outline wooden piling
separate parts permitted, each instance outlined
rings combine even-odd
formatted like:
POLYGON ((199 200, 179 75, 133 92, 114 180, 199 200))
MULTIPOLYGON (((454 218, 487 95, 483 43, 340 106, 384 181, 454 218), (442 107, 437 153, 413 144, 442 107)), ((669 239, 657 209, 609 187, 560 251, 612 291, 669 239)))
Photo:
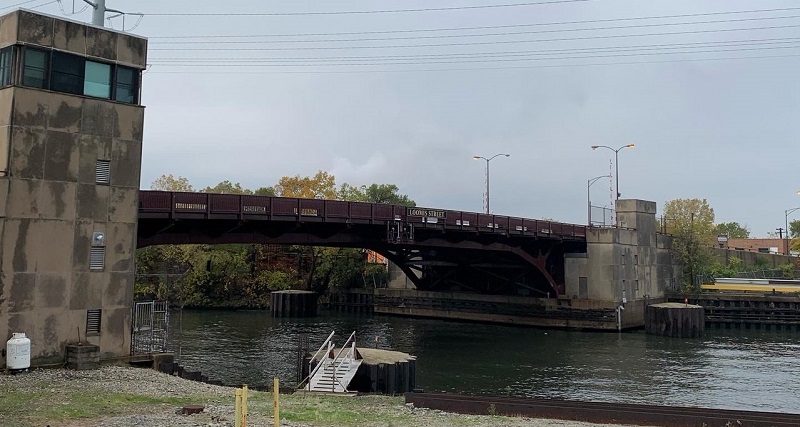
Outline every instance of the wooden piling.
POLYGON ((270 297, 270 309, 273 317, 314 317, 317 313, 317 294, 310 291, 288 290, 271 292, 270 297))
POLYGON ((661 303, 646 306, 645 319, 645 329, 647 334, 686 338, 702 336, 705 326, 703 306, 681 303, 661 303))

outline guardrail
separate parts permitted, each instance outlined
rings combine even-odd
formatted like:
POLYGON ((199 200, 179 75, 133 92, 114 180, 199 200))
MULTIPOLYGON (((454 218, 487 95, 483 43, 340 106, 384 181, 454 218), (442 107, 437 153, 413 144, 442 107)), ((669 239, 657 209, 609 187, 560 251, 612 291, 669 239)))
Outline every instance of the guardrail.
POLYGON ((172 192, 142 190, 139 196, 139 217, 156 217, 208 219, 214 217, 226 217, 256 220, 294 220, 300 222, 384 223, 398 221, 413 224, 417 227, 457 229, 482 232, 501 232, 520 235, 533 235, 558 238, 585 238, 587 226, 581 225, 488 214, 419 207, 408 207, 397 205, 333 200, 226 194, 172 192))

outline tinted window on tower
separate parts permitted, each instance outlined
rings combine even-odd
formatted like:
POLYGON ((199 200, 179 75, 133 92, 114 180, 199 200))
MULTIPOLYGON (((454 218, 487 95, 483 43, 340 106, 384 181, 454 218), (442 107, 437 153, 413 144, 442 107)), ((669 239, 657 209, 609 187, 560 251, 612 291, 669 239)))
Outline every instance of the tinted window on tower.
POLYGON ((84 95, 109 99, 111 95, 111 66, 108 64, 99 63, 90 61, 85 61, 85 68, 84 95))
POLYGON ((25 86, 40 88, 45 88, 46 76, 47 52, 29 48, 26 48, 24 54, 23 75, 22 84, 25 86))
POLYGON ((116 72, 115 100, 130 103, 136 103, 138 91, 138 71, 129 67, 118 66, 116 72))
POLYGON ((6 86, 11 84, 12 65, 13 55, 13 47, 8 47, 0 50, 0 87, 6 86))
POLYGON ((84 83, 85 59, 80 57, 59 52, 54 51, 52 62, 51 85, 52 90, 68 93, 82 95, 84 94, 84 83))

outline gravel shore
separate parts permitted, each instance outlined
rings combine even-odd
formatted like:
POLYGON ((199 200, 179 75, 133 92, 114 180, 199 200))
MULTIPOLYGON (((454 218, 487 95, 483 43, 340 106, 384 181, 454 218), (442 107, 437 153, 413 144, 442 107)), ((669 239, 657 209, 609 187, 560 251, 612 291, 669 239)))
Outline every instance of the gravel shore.
MULTIPOLYGON (((232 426, 234 419, 234 388, 210 385, 186 380, 151 370, 117 366, 106 366, 97 370, 75 371, 60 369, 41 369, 22 375, 0 375, 0 426, 35 426, 66 427, 89 426, 122 427, 213 427, 232 426), (184 404, 200 404, 206 407, 202 413, 188 416, 179 414, 184 404)), ((296 393, 292 395, 281 395, 281 425, 289 427, 316 426, 420 426, 443 427, 449 426, 570 427, 596 427, 601 425, 566 421, 451 414, 404 405, 402 398, 383 396, 339 397, 296 393)), ((271 393, 250 391, 248 426, 273 426, 271 393)))

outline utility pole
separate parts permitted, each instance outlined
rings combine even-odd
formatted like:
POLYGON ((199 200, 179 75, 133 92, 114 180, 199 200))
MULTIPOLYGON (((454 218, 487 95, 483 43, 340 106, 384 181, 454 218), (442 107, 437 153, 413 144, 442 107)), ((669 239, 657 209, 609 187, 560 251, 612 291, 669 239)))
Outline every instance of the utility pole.
POLYGON ((779 239, 783 240, 783 234, 784 228, 783 228, 780 227, 775 230, 779 232, 779 239))
POLYGON ((105 4, 107 0, 96 0, 92 1, 86 0, 82 0, 93 8, 92 19, 92 24, 97 26, 104 27, 105 17, 106 12, 110 12, 117 13, 122 15, 126 14, 123 12, 118 10, 107 8, 105 4))

